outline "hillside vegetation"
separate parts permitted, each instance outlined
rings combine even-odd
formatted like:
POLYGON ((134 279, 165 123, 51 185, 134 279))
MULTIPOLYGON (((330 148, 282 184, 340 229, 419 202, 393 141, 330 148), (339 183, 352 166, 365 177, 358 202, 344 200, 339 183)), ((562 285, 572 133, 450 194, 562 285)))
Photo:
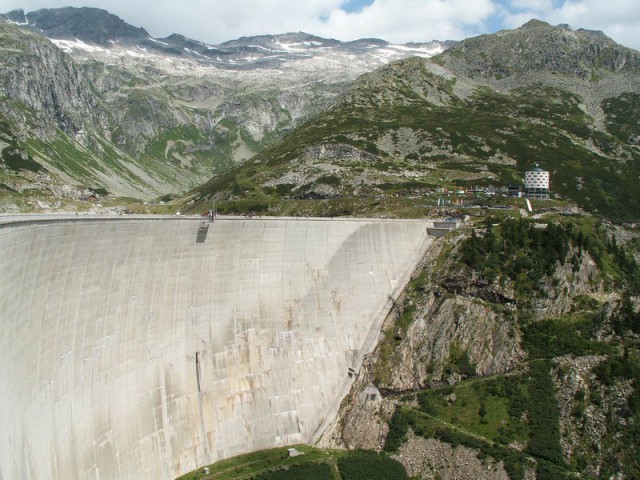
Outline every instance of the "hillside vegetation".
POLYGON ((445 49, 450 43, 436 41, 399 47, 374 38, 345 42, 317 37, 303 32, 240 38, 214 46, 176 34, 158 40, 144 31, 101 9, 65 7, 25 13, 22 9, 0 15, 0 114, 4 123, 2 132, 11 138, 10 152, 2 155, 18 155, 39 165, 40 175, 27 168, 20 168, 16 162, 0 163, 0 183, 22 194, 17 196, 0 193, 0 211, 75 208, 85 194, 100 188, 100 202, 124 196, 152 202, 167 195, 178 197, 220 172, 255 155, 326 106, 358 75, 412 54, 432 55, 445 49))
MULTIPOLYGON (((449 447, 452 456, 469 452, 467 459, 492 459, 496 472, 503 471, 511 479, 612 478, 637 478, 640 474, 640 311, 637 294, 640 280, 639 262, 615 239, 620 231, 586 217, 535 220, 486 218, 467 231, 454 233, 441 244, 438 256, 429 260, 410 283, 403 301, 398 304, 394 323, 388 327, 358 386, 373 382, 387 398, 377 405, 362 400, 357 388, 343 405, 338 427, 339 442, 351 448, 372 444, 358 433, 355 421, 374 427, 381 418, 387 422, 385 443, 377 446, 401 461, 411 475, 443 472, 423 453, 449 447)), ((460 475, 468 475, 470 466, 458 465, 460 475)))
POLYGON ((181 476, 176 480, 344 480, 358 480, 364 478, 372 480, 410 480, 404 468, 399 462, 385 455, 379 455, 373 452, 351 452, 320 449, 304 445, 297 445, 294 449, 298 452, 298 456, 290 456, 286 448, 261 451, 221 461, 197 471, 181 476))
POLYGON ((622 47, 596 32, 576 31, 539 22, 526 25, 505 35, 488 35, 467 40, 431 59, 414 58, 393 63, 359 79, 339 101, 248 162, 225 172, 192 192, 187 201, 197 205, 212 197, 239 210, 243 208, 232 202, 251 200, 265 211, 274 210, 282 199, 383 198, 436 194, 442 187, 522 185, 523 172, 537 163, 551 172, 553 196, 575 202, 586 210, 617 220, 632 220, 640 217, 640 201, 634 193, 640 176, 640 157, 636 117, 640 86, 638 52, 622 47), (538 48, 516 53, 517 42, 526 37, 528 44, 551 43, 548 50, 538 48))

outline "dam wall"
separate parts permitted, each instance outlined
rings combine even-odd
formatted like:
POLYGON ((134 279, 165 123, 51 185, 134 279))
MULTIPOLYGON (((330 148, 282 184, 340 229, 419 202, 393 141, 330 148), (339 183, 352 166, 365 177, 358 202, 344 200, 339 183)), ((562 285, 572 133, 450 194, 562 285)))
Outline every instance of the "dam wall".
POLYGON ((310 441, 336 411, 350 384, 349 369, 359 369, 363 355, 374 348, 392 297, 401 290, 432 240, 426 233, 427 222, 366 220, 221 219, 211 224, 184 218, 147 219, 126 217, 109 220, 82 218, 0 222, 0 480, 170 479, 214 461, 255 450, 310 441))

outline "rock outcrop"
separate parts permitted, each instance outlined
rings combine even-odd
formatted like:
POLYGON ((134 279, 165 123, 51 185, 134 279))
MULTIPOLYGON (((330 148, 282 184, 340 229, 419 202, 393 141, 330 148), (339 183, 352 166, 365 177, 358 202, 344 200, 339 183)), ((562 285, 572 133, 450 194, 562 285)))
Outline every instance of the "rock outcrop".
POLYGON ((0 64, 0 96, 5 97, 5 101, 0 101, 0 106, 3 116, 22 126, 21 135, 26 136, 33 126, 29 124, 35 120, 39 125, 36 132, 46 138, 52 136, 55 129, 60 129, 68 134, 73 135, 83 130, 93 131, 99 135, 105 133, 109 117, 100 100, 94 93, 93 85, 88 81, 72 59, 43 36, 29 32, 9 24, 5 21, 0 21, 0 43, 3 52, 0 64), (26 115, 14 106, 18 102, 31 109, 35 115, 26 115))
POLYGON ((403 464, 409 476, 427 480, 510 480, 508 475, 500 462, 494 462, 490 459, 482 460, 478 458, 478 451, 462 446, 453 447, 436 439, 427 439, 410 434, 408 440, 393 457, 403 464))
MULTIPOLYGON (((348 397, 343 401, 337 420, 322 439, 321 445, 354 449, 390 450, 389 438, 405 434, 394 457, 404 465, 410 475, 424 479, 439 478, 471 478, 504 479, 517 472, 517 478, 546 478, 554 468, 569 469, 594 477, 609 476, 616 470, 621 478, 633 478, 633 460, 626 460, 621 438, 637 430, 637 367, 633 367, 638 325, 638 306, 634 296, 626 307, 610 289, 611 278, 600 269, 588 250, 569 241, 565 259, 556 263, 532 293, 531 301, 519 306, 516 301, 523 294, 505 276, 490 282, 460 260, 463 243, 470 233, 457 232, 438 240, 430 251, 384 325, 383 337, 374 353, 366 359, 348 397), (545 432, 540 449, 531 435, 525 441, 478 435, 483 428, 485 401, 495 408, 507 408, 510 413, 494 429, 521 428, 540 429, 545 432), (444 398, 443 408, 461 408, 464 415, 479 419, 479 425, 467 418, 459 424, 439 411, 435 398, 444 398), (481 397, 479 411, 466 411, 470 390, 481 397), (534 403, 548 401, 549 416, 536 417, 534 403), (624 354, 619 354, 620 332, 626 332, 624 354), (479 449, 463 447, 465 440, 479 449), (463 393, 463 401, 456 400, 456 392, 463 393), (380 397, 366 394, 381 391, 380 397), (558 354, 573 350, 575 354, 558 354)), ((631 241, 618 228, 612 228, 618 237, 631 241)), ((607 230, 599 241, 611 234, 607 230)))

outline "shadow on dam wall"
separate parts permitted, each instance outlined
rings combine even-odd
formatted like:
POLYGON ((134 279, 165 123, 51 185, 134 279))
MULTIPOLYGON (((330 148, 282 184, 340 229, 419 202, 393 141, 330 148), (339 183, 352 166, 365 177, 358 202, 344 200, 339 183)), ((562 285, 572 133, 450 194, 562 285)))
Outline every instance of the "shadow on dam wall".
POLYGON ((197 243, 204 243, 206 240, 210 224, 207 222, 202 221, 200 224, 197 231, 196 242, 197 243))
POLYGON ((364 220, 219 219, 202 234, 200 220, 124 218, 110 221, 49 221, 6 223, 0 226, 0 380, 0 479, 170 479, 214 461, 250 451, 310 441, 335 414, 352 381, 348 372, 358 371, 364 354, 374 348, 391 297, 398 293, 433 239, 426 236, 426 222, 364 220))

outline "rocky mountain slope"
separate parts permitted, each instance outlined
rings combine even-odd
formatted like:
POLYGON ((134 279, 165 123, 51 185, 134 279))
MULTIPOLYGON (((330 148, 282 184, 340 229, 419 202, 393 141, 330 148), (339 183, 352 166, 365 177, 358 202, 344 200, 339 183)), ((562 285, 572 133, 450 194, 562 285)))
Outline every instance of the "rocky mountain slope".
MULTIPOLYGON (((152 38, 144 28, 133 27, 114 15, 104 10, 85 7, 81 8, 68 7, 55 9, 43 9, 25 14, 24 10, 17 10, 1 15, 12 23, 44 35, 71 53, 76 50, 92 52, 106 48, 115 55, 119 45, 124 50, 131 49, 135 52, 146 52, 193 59, 202 64, 237 69, 273 68, 300 60, 329 56, 335 60, 349 54, 355 64, 369 64, 365 71, 371 70, 372 65, 378 66, 392 60, 412 55, 431 56, 456 43, 435 41, 402 45, 392 44, 380 39, 363 39, 347 42, 323 38, 302 32, 244 37, 213 45, 187 38, 177 33, 164 38, 152 38)), ((342 58, 341 65, 347 62, 342 58)))
POLYGON ((415 55, 429 56, 442 51, 446 44, 393 45, 375 39, 344 43, 300 33, 244 38, 214 46, 176 35, 158 40, 103 10, 86 8, 63 8, 5 14, 6 21, 0 22, 0 46, 6 54, 0 63, 3 92, 1 104, 4 137, 10 139, 3 157, 22 158, 23 162, 9 161, 0 182, 10 189, 36 195, 81 195, 88 188, 101 192, 143 198, 184 191, 211 177, 213 173, 249 158, 331 102, 353 78, 395 59, 415 55))
POLYGON ((192 194, 193 201, 214 196, 220 199, 252 198, 267 208, 278 199, 327 198, 348 196, 386 198, 398 195, 426 195, 442 187, 482 185, 502 186, 522 184, 523 172, 537 163, 551 172, 553 196, 577 202, 583 208, 617 219, 639 219, 640 201, 635 193, 640 175, 637 116, 640 108, 640 53, 617 44, 600 33, 533 21, 515 30, 468 39, 431 59, 413 58, 394 62, 360 78, 334 104, 246 164, 215 178, 192 194))
MULTIPOLYGON (((390 315, 379 346, 365 364, 334 425, 323 437, 323 446, 384 450, 400 461, 414 478, 556 479, 569 478, 637 478, 640 473, 638 434, 640 430, 640 319, 638 289, 640 278, 639 265, 624 252, 631 244, 619 245, 615 239, 620 232, 589 218, 549 217, 532 220, 493 217, 478 222, 439 241, 439 247, 431 252, 390 315)), ((630 236, 638 241, 638 229, 625 231, 630 236)))
POLYGON ((114 41, 135 41, 141 39, 148 38, 149 34, 142 28, 133 27, 114 15, 109 14, 103 10, 95 8, 82 8, 67 7, 55 9, 41 9, 27 14, 22 10, 15 10, 3 15, 7 19, 15 24, 26 27, 33 31, 40 33, 49 38, 62 39, 79 39, 92 44, 106 45, 114 41))

